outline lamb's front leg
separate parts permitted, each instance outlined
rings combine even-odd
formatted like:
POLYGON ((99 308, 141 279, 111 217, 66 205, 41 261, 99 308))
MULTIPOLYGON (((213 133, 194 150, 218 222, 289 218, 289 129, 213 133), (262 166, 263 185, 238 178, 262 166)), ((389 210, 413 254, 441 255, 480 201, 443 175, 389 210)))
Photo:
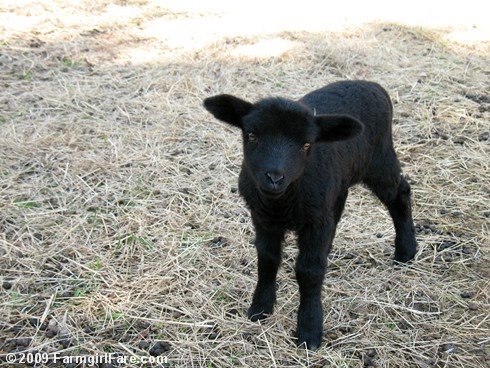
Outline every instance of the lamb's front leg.
POLYGON ((321 291, 327 264, 327 256, 330 249, 334 231, 334 223, 333 220, 321 226, 308 226, 298 232, 299 252, 296 265, 296 277, 299 285, 300 297, 300 303, 298 315, 296 335, 298 345, 305 343, 307 348, 311 350, 315 350, 321 345, 323 330, 323 311, 321 297, 321 291))
POLYGON ((255 242, 258 258, 258 280, 254 294, 252 303, 248 311, 249 318, 253 321, 265 318, 268 315, 272 314, 274 305, 276 298, 276 277, 281 258, 281 244, 284 237, 284 231, 272 231, 264 229, 259 225, 255 223, 256 237, 255 242))

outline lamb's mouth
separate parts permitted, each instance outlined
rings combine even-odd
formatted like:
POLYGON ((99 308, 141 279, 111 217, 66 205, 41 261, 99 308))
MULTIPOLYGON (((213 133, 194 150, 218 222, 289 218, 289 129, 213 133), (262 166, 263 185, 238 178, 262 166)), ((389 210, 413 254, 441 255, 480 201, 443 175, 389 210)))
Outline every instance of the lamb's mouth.
POLYGON ((260 192, 264 197, 272 199, 276 199, 280 197, 284 194, 286 190, 272 191, 267 190, 265 189, 259 188, 260 192))

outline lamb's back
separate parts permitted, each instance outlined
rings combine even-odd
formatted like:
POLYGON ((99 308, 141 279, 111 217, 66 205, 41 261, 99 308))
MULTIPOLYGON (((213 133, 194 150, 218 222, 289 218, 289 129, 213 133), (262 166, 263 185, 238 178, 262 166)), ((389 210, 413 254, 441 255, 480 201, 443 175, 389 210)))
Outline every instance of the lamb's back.
POLYGON ((354 139, 317 145, 313 154, 313 164, 306 169, 306 176, 316 177, 321 181, 333 177, 351 185, 362 180, 371 164, 371 160, 377 151, 382 152, 390 148, 392 144, 391 130, 392 118, 392 105, 388 94, 378 83, 367 81, 340 81, 316 90, 304 96, 300 101, 318 114, 348 114, 360 120, 364 125, 364 131, 354 139))
POLYGON ((333 83, 309 93, 299 100, 311 109, 315 111, 317 115, 324 114, 348 114, 360 120, 365 126, 367 133, 378 136, 387 134, 391 136, 392 105, 388 93, 378 83, 367 81, 342 81, 333 83))

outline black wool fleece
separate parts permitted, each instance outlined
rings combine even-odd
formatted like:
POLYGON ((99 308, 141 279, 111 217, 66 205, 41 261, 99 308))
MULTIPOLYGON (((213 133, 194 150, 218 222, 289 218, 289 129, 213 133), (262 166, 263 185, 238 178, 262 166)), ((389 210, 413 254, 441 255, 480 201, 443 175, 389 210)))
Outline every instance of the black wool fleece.
POLYGON ((280 98, 266 98, 253 104, 231 95, 218 95, 204 100, 204 107, 218 119, 241 129, 242 133, 244 158, 239 179, 239 191, 250 209, 256 234, 255 245, 258 256, 258 281, 248 313, 252 320, 261 319, 272 313, 276 298, 275 281, 281 258, 281 247, 286 231, 291 230, 297 233, 299 251, 296 266, 296 274, 300 295, 296 335, 298 344, 305 344, 308 349, 317 349, 321 343, 323 330, 323 310, 321 300, 321 290, 327 264, 327 256, 331 249, 337 225, 343 211, 349 188, 354 184, 363 183, 375 194, 388 209, 395 225, 395 262, 407 262, 416 255, 416 242, 411 207, 410 186, 401 174, 400 165, 395 153, 392 140, 392 105, 388 93, 377 83, 365 81, 340 81, 311 92, 297 101, 280 98))

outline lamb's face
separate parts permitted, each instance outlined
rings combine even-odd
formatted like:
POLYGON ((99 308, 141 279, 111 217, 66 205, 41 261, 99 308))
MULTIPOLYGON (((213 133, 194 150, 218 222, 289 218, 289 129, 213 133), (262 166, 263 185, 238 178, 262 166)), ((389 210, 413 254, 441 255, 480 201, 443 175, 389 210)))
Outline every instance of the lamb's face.
POLYGON ((244 165, 255 182, 260 193, 266 197, 277 198, 281 196, 293 182, 297 181, 302 176, 308 158, 311 146, 315 139, 317 129, 313 122, 313 115, 303 106, 291 101, 280 99, 268 99, 256 104, 252 110, 244 117, 242 126, 243 138, 244 165))
POLYGON ((302 175, 309 158, 312 144, 350 139, 363 131, 363 124, 349 115, 322 115, 316 116, 304 105, 298 102, 280 98, 273 98, 265 99, 253 104, 231 95, 224 94, 204 99, 204 107, 218 119, 241 129, 243 134, 244 154, 244 166, 256 184, 259 191, 265 196, 273 198, 279 198, 293 182, 297 181, 302 175))

